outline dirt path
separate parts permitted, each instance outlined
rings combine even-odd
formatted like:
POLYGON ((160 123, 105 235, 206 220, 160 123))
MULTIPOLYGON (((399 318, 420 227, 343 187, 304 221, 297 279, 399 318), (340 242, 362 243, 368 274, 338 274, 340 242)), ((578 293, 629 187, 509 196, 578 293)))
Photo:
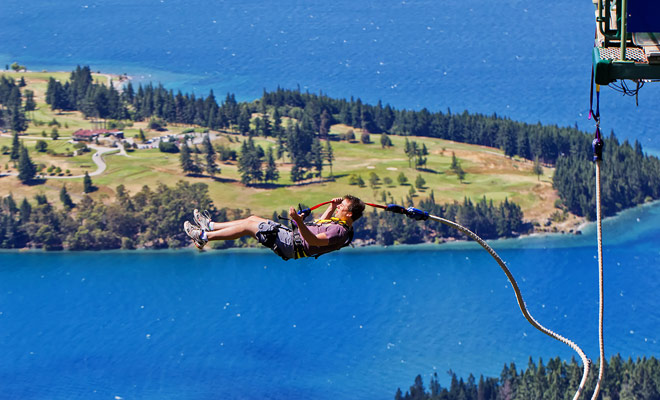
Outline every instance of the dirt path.
MULTIPOLYGON (((106 170, 107 166, 103 158, 103 155, 113 151, 120 150, 120 154, 123 149, 104 147, 92 145, 87 146, 97 151, 92 155, 92 161, 96 164, 97 168, 96 171, 89 173, 89 176, 97 176, 101 174, 106 170)), ((56 179, 68 179, 83 178, 85 175, 76 175, 74 176, 49 176, 45 178, 49 179, 53 178, 56 179)), ((125 151, 122 155, 126 155, 125 151)))
MULTIPOLYGON (((117 148, 105 147, 93 145, 88 145, 88 147, 97 151, 92 155, 92 160, 98 168, 89 174, 89 176, 97 176, 101 174, 106 170, 107 166, 106 162, 103 158, 103 155, 115 151, 119 151, 119 154, 128 157, 127 153, 125 151, 122 147, 117 148)), ((48 179, 71 179, 84 178, 84 173, 83 175, 61 176, 42 176, 43 178, 48 179)), ((2 175, 6 176, 18 176, 17 172, 4 174, 2 175)))

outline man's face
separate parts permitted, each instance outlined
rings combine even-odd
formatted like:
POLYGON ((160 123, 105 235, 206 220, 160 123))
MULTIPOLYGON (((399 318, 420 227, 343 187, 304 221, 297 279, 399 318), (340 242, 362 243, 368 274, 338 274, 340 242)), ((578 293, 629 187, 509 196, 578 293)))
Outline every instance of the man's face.
POLYGON ((351 217, 352 217, 352 212, 348 211, 348 208, 351 204, 350 200, 346 199, 344 199, 337 207, 335 214, 337 218, 343 219, 347 219, 351 217))

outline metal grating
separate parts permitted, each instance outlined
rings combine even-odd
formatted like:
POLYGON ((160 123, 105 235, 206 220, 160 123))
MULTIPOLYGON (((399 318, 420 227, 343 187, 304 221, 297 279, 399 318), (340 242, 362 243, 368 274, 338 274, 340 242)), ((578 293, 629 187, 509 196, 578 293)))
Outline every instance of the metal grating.
MULTIPOLYGON (((635 62, 640 63, 648 63, 648 61, 645 52, 641 49, 632 47, 626 49, 626 60, 635 62)), ((607 47, 605 48, 599 48, 599 54, 601 59, 606 60, 620 60, 620 47, 607 47)))

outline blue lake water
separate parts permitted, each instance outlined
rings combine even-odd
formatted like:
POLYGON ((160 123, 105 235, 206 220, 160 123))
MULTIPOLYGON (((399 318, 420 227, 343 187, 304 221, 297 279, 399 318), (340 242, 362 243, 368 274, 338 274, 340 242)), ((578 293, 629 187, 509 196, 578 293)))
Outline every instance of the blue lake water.
MULTIPOLYGON (((589 84, 594 31, 593 5, 588 1, 560 0, 551 2, 460 0, 437 2, 429 0, 400 1, 340 0, 329 2, 284 0, 274 3, 257 0, 233 1, 169 0, 89 0, 37 1, 3 0, 0 4, 0 34, 7 39, 0 46, 0 65, 17 61, 33 70, 48 69, 71 70, 78 64, 88 64, 95 70, 134 75, 138 82, 159 81, 171 88, 206 95, 211 88, 221 98, 230 91, 243 101, 260 97, 263 89, 282 87, 324 92, 336 97, 356 96, 375 104, 379 99, 398 108, 467 111, 501 115, 528 122, 578 126, 592 132, 592 123, 586 119, 589 107, 589 84)), ((633 100, 604 87, 601 108, 603 132, 615 131, 619 137, 640 140, 647 150, 657 152, 660 148, 654 141, 660 120, 655 101, 660 93, 659 87, 650 84, 640 92, 638 108, 633 100)))
MULTIPOLYGON (((505 362, 525 366, 528 358, 573 357, 573 350, 533 329, 522 317, 509 282, 490 256, 472 243, 435 246, 348 249, 319 259, 283 262, 266 251, 160 251, 56 253, 32 252, 0 252, 0 385, 5 399, 106 399, 110 398, 169 399, 390 399, 398 386, 407 390, 417 373, 426 377, 437 371, 444 386, 449 383, 445 372, 450 369, 465 377, 470 373, 497 377, 505 362)), ((593 360, 598 358, 597 310, 598 292, 595 235, 592 226, 581 236, 557 235, 491 242, 517 278, 532 315, 542 324, 577 342, 593 360)), ((607 358, 617 353, 631 357, 659 355, 660 300, 657 295, 660 257, 656 239, 660 233, 660 204, 630 211, 604 224, 606 297, 605 332, 607 358)))

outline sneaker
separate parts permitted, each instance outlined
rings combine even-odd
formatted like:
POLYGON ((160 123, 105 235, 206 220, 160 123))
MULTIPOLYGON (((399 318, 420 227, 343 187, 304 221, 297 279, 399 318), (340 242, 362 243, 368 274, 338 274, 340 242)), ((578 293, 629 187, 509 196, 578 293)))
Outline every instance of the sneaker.
POLYGON ((196 224, 204 231, 210 231, 211 229, 210 230, 211 217, 208 211, 199 212, 197 209, 194 209, 193 215, 193 219, 196 224))
POLYGON ((196 227, 189 222, 185 220, 184 226, 184 230, 186 234, 190 237, 197 248, 201 250, 206 244, 209 240, 202 239, 201 236, 203 231, 200 228, 196 227))

